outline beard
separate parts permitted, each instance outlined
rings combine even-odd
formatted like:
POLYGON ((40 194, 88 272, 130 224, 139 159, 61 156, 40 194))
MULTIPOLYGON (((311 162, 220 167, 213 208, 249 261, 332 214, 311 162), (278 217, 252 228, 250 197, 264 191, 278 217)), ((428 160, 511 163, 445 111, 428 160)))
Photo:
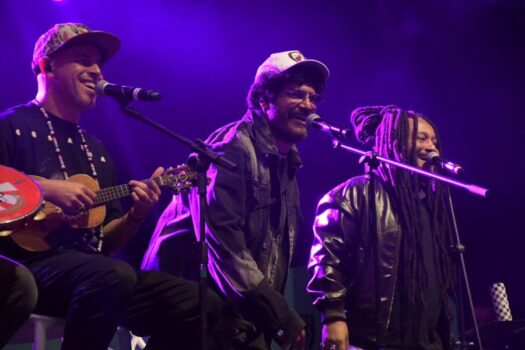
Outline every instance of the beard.
POLYGON ((288 143, 294 144, 305 139, 308 135, 308 130, 305 124, 304 120, 304 116, 302 112, 296 113, 291 112, 287 114, 285 118, 281 118, 270 121, 270 128, 275 137, 280 139, 288 143))

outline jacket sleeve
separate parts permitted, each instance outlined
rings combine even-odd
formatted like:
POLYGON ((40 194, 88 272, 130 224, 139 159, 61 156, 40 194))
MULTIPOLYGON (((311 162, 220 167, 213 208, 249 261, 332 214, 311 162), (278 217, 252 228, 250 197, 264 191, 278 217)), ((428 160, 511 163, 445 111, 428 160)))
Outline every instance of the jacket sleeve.
POLYGON ((321 313, 321 323, 327 323, 339 320, 346 320, 345 311, 345 303, 347 291, 346 284, 350 267, 347 265, 351 254, 349 247, 351 246, 353 236, 356 231, 356 211, 350 200, 350 190, 346 182, 331 191, 322 198, 318 205, 313 229, 314 235, 308 267, 309 279, 307 291, 314 299, 313 304, 321 313))
POLYGON ((209 269, 212 277, 226 298, 235 303, 242 303, 242 307, 251 315, 259 327, 270 330, 277 341, 301 330, 305 324, 296 312, 291 309, 284 297, 270 286, 248 249, 244 229, 248 214, 246 209, 247 199, 247 168, 248 156, 242 149, 235 148, 225 151, 225 157, 238 165, 234 172, 221 167, 211 166, 207 176, 212 180, 208 187, 207 200, 207 214, 206 238, 209 250, 209 269))

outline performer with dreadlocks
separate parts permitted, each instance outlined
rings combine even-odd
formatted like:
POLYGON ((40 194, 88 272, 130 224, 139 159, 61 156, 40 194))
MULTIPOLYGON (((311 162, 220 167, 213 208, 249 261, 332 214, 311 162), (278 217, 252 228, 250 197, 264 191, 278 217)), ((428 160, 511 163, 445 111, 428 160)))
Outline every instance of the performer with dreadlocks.
MULTIPOLYGON (((457 276, 454 263, 449 255, 449 248, 453 243, 451 225, 445 199, 446 187, 401 169, 382 164, 376 170, 375 192, 377 237, 372 237, 368 191, 370 187, 370 175, 355 177, 339 185, 323 197, 318 206, 314 229, 314 238, 309 265, 310 280, 307 289, 314 298, 314 304, 322 313, 322 350, 347 350, 350 344, 360 348, 373 349, 378 347, 377 337, 380 333, 385 349, 450 349, 452 312, 457 276), (379 266, 375 265, 374 244, 377 244, 379 266), (376 308, 376 293, 379 293, 380 306, 376 308), (379 274, 376 288, 376 270, 379 274), (376 317, 380 317, 379 328, 376 317)), ((436 128, 428 118, 412 111, 404 111, 394 106, 357 108, 352 114, 351 119, 358 140, 364 143, 373 142, 373 149, 378 155, 432 170, 432 166, 426 162, 426 154, 441 151, 436 128)))

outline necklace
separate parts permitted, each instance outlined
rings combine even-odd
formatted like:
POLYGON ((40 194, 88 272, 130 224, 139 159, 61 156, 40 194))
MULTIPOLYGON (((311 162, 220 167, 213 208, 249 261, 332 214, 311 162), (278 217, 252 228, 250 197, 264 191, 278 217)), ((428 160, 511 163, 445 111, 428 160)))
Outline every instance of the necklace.
MULTIPOLYGON (((51 118, 45 109, 38 100, 35 99, 31 102, 37 106, 44 117, 47 126, 49 130, 50 136, 54 146, 56 155, 64 180, 68 180, 69 176, 56 135, 56 133, 51 118)), ((102 225, 88 230, 89 234, 87 232, 83 235, 82 240, 78 245, 79 247, 89 250, 94 249, 99 252, 102 252, 103 238, 103 230, 102 225)), ((76 124, 78 134, 79 134, 81 142, 81 148, 85 154, 93 177, 96 181, 98 176, 93 159, 93 155, 90 150, 82 130, 78 124, 76 124)))

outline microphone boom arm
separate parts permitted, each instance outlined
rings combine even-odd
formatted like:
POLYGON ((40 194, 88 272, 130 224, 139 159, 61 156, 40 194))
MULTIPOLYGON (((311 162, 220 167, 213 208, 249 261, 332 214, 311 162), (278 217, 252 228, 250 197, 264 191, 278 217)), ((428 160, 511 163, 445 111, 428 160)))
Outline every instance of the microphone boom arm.
MULTIPOLYGON (((375 155, 375 158, 384 163, 407 170, 432 179, 450 184, 451 185, 465 189, 470 192, 478 196, 487 197, 489 189, 484 188, 473 184, 467 184, 460 181, 455 180, 448 177, 430 172, 420 168, 405 163, 399 162, 383 157, 375 155)), ((334 148, 340 148, 350 152, 358 154, 363 156, 367 154, 368 152, 343 144, 340 140, 334 138, 333 143, 334 148)))

